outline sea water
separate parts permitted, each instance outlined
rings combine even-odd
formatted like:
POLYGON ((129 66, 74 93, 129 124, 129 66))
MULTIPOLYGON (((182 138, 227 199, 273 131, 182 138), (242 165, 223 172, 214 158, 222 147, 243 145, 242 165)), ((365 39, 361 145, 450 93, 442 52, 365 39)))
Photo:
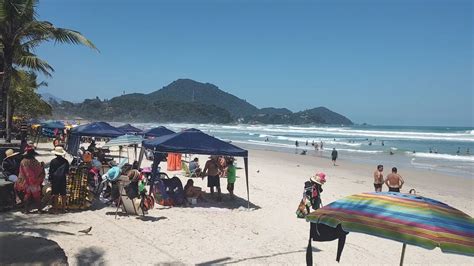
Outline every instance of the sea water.
MULTIPOLYGON (((235 145, 247 146, 258 149, 271 150, 295 153, 300 153, 306 149, 306 156, 318 156, 329 158, 333 147, 337 150, 340 158, 373 164, 383 164, 388 168, 395 166, 400 168, 409 166, 437 171, 460 176, 473 177, 474 161, 474 128, 450 127, 385 126, 316 126, 312 125, 304 126, 278 125, 249 125, 245 124, 233 125, 191 124, 160 124, 173 130, 178 131, 188 128, 197 128, 206 133, 227 141, 231 141, 235 145), (313 141, 319 145, 323 142, 323 149, 316 150, 312 145, 313 141), (295 142, 300 145, 296 148, 295 142)), ((148 123, 136 125, 143 128, 150 128, 158 125, 156 124, 148 123)))

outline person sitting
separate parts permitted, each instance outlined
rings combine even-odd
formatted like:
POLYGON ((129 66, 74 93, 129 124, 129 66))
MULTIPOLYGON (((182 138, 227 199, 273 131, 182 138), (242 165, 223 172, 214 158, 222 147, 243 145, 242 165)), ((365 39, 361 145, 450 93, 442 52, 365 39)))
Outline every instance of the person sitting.
POLYGON ((192 160, 194 161, 189 162, 189 167, 190 175, 193 176, 198 176, 200 175, 202 170, 201 169, 199 165, 199 161, 197 157, 192 160))
POLYGON ((2 167, 6 180, 13 182, 16 182, 18 177, 20 165, 20 163, 22 159, 22 155, 19 154, 19 152, 14 152, 14 150, 13 149, 9 149, 5 151, 6 158, 2 161, 2 167))
POLYGON ((204 193, 200 187, 194 186, 194 182, 192 179, 188 179, 188 180, 184 188, 184 190, 186 198, 194 198, 203 199, 203 197, 204 193))

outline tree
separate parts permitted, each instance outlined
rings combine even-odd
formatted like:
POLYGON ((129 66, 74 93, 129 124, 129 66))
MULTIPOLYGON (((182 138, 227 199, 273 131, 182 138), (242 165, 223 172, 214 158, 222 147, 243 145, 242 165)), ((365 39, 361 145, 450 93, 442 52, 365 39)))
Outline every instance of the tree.
POLYGON ((79 32, 68 29, 55 27, 53 24, 47 21, 38 21, 35 12, 39 0, 0 0, 0 43, 2 52, 1 55, 3 63, 0 72, 3 72, 0 90, 0 118, 6 117, 7 122, 7 141, 10 140, 9 118, 6 114, 6 103, 8 103, 9 91, 10 90, 15 66, 26 67, 32 70, 42 72, 48 75, 54 70, 48 63, 40 59, 32 52, 34 48, 45 42, 52 41, 57 43, 81 44, 97 50, 94 44, 79 32))
POLYGON ((45 82, 38 83, 36 74, 32 72, 19 71, 15 73, 12 79, 12 86, 9 93, 9 98, 10 104, 8 105, 10 109, 8 112, 10 119, 16 114, 23 116, 35 118, 45 115, 52 115, 52 107, 48 103, 41 99, 40 95, 35 92, 40 86, 47 86, 45 82))

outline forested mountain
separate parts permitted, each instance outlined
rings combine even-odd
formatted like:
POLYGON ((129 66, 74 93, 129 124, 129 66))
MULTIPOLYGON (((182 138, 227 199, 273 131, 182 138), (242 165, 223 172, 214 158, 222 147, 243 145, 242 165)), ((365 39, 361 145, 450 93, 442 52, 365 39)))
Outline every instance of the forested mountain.
POLYGON ((77 116, 92 120, 98 120, 132 122, 179 122, 202 123, 230 123, 235 122, 254 123, 289 124, 341 124, 348 125, 353 124, 349 119, 326 108, 320 107, 295 113, 285 108, 275 108, 271 107, 259 109, 246 101, 221 90, 213 84, 197 82, 189 79, 179 79, 160 89, 149 94, 133 93, 115 97, 109 100, 87 99, 77 104, 65 101, 58 103, 53 98, 51 102, 55 118, 65 118, 77 116))

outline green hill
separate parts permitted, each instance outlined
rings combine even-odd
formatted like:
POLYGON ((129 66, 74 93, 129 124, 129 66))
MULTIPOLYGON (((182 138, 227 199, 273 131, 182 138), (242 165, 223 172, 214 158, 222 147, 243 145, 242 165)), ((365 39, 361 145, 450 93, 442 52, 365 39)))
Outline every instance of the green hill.
POLYGON ((53 101, 53 112, 56 118, 64 118, 78 116, 92 120, 98 120, 132 122, 178 122, 201 123, 227 123, 236 122, 274 124, 341 124, 348 125, 353 124, 349 119, 326 108, 320 107, 295 113, 285 108, 275 108, 271 107, 259 109, 246 101, 224 91, 212 84, 199 82, 188 79, 179 79, 160 89, 149 94, 135 93, 115 97, 109 100, 87 99, 82 103, 76 104, 64 101, 60 103, 53 101))

